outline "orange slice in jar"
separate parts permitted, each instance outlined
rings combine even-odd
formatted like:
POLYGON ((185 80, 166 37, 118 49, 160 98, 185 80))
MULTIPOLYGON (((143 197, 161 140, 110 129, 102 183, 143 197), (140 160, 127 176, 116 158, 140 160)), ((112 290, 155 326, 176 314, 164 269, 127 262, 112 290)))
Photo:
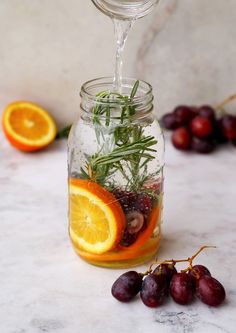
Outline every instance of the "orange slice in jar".
POLYGON ((23 151, 28 152, 39 150, 43 148, 49 144, 55 139, 56 133, 56 126, 54 121, 47 111, 39 106, 29 102, 14 102, 6 107, 3 113, 2 122, 4 132, 7 138, 12 145, 16 148, 23 151))
MULTIPOLYGON (((99 255, 95 254, 87 253, 83 250, 77 249, 78 254, 83 258, 89 260, 96 262, 105 261, 114 261, 134 259, 134 258, 153 252, 157 247, 160 240, 160 236, 156 238, 149 240, 154 231, 158 221, 160 212, 159 205, 152 210, 149 224, 147 228, 138 238, 135 243, 128 247, 125 247, 118 245, 118 247, 112 251, 99 255)), ((70 233, 72 241, 76 246, 76 239, 73 230, 71 230, 70 233)))
POLYGON ((89 253, 100 254, 105 253, 116 247, 121 240, 125 224, 125 217, 122 209, 119 203, 113 195, 105 189, 96 183, 88 180, 70 179, 69 184, 69 202, 70 236, 75 246, 89 253))

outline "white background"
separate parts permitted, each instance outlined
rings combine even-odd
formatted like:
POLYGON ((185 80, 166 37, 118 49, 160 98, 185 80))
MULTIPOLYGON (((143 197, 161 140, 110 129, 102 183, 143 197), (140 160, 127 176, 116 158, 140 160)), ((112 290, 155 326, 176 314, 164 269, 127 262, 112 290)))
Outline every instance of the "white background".
MULTIPOLYGON (((100 13, 89 0, 0 0, 0 113, 7 104, 15 100, 31 100, 47 108, 54 116, 59 126, 70 123, 79 112, 79 90, 82 82, 100 76, 113 74, 115 47, 112 24, 109 18, 100 13)), ((170 110, 179 103, 199 104, 204 103, 217 103, 236 90, 236 31, 235 27, 236 9, 236 0, 163 0, 161 5, 149 16, 137 22, 129 38, 125 54, 125 74, 148 80, 154 87, 157 109, 159 114, 170 110)))

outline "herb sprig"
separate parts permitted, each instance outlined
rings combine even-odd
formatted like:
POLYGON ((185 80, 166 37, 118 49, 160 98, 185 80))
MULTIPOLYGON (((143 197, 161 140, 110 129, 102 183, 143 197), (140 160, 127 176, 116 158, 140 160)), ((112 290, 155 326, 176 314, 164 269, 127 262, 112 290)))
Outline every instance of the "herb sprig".
POLYGON ((128 190, 139 191, 143 186, 145 182, 150 176, 148 173, 148 163, 155 158, 156 149, 153 148, 157 144, 157 140, 152 136, 146 136, 141 125, 133 124, 132 121, 136 113, 136 107, 132 102, 137 93, 139 86, 139 81, 136 81, 129 96, 122 95, 114 92, 104 91, 97 94, 97 103, 92 110, 93 116, 92 118, 98 143, 99 148, 97 153, 87 158, 86 166, 81 168, 81 177, 93 180, 97 182, 103 186, 111 189, 115 187, 114 181, 112 181, 112 176, 118 171, 126 180, 126 186, 128 190), (104 152, 106 145, 105 132, 109 134, 109 139, 113 148, 108 152, 104 152), (113 113, 118 111, 120 112, 119 121, 115 126, 110 126, 112 122, 113 113))

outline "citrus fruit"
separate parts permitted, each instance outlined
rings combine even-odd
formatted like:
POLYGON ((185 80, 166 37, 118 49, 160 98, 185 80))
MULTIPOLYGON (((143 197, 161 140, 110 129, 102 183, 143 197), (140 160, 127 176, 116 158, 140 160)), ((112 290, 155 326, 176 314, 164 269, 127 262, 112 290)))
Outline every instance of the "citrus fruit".
POLYGON ((73 233, 73 244, 81 249, 90 253, 101 254, 113 249, 120 242, 125 225, 125 217, 122 209, 115 196, 96 183, 88 180, 71 179, 69 183, 69 196, 70 194, 69 205, 70 231, 71 239, 73 233))
MULTIPOLYGON (((93 262, 108 261, 106 262, 113 261, 128 260, 147 255, 157 250, 158 245, 160 241, 160 236, 151 238, 152 233, 153 233, 160 215, 160 210, 157 205, 152 212, 150 217, 150 221, 147 229, 142 233, 140 235, 135 243, 128 247, 124 247, 119 244, 116 249, 113 249, 107 253, 100 254, 93 253, 89 253, 79 248, 76 248, 76 250, 79 255, 86 260, 93 261, 93 262)), ((76 233, 70 228, 70 236, 73 243, 75 247, 77 247, 76 233)))
POLYGON ((6 107, 3 113, 2 123, 5 134, 10 143, 15 147, 20 150, 29 152, 39 150, 46 146, 53 141, 56 135, 56 126, 54 121, 47 111, 46 111, 39 106, 29 102, 14 102, 6 107))

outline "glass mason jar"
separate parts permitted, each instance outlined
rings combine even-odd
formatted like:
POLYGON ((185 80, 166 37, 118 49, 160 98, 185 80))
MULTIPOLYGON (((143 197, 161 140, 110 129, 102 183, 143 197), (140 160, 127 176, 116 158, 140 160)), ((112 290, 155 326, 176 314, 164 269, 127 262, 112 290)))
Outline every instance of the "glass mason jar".
POLYGON ((96 7, 105 14, 113 18, 115 18, 125 20, 130 19, 128 20, 136 19, 140 18, 148 14, 153 8, 155 4, 159 2, 159 0, 92 0, 96 7))
POLYGON ((91 264, 108 267, 127 267, 140 264, 148 260, 155 255, 159 246, 161 234, 161 218, 163 190, 164 142, 162 131, 153 113, 153 99, 152 88, 147 82, 123 78, 120 93, 113 92, 113 78, 100 78, 88 82, 83 85, 81 91, 81 118, 73 124, 68 141, 69 213, 69 233, 74 248, 78 255, 91 264))

